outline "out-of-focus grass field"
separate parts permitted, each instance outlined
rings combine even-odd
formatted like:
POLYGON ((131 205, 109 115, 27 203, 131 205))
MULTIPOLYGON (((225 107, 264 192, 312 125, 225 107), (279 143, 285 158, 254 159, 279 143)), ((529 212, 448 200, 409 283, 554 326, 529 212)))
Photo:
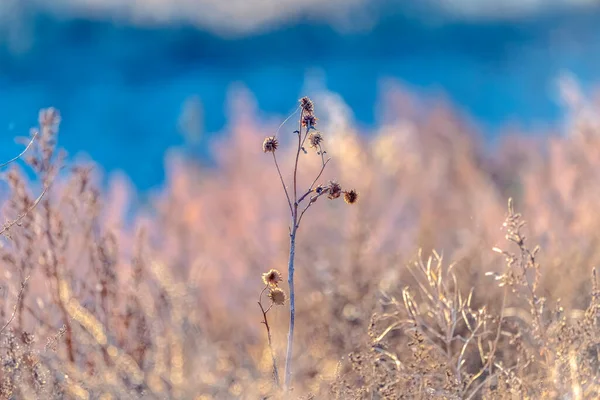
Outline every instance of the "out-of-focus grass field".
MULTIPOLYGON (((343 399, 450 398, 531 398, 590 399, 599 397, 600 291, 591 274, 600 261, 600 215, 596 212, 600 191, 600 128, 596 104, 571 90, 564 125, 542 136, 517 131, 490 149, 483 148, 482 136, 444 101, 424 108, 411 96, 392 88, 384 95, 381 123, 371 132, 358 132, 355 123, 333 97, 313 98, 328 154, 333 157, 323 178, 349 182, 361 193, 359 203, 351 207, 334 201, 318 202, 299 230, 296 267, 296 321, 293 398, 343 399), (507 215, 508 197, 528 225, 518 228, 519 216, 507 215)), ((0 321, 11 322, 2 330, 0 396, 13 399, 167 399, 245 399, 278 398, 271 379, 271 360, 257 299, 262 288, 261 273, 276 267, 287 277, 288 226, 286 201, 271 158, 260 149, 264 137, 273 134, 281 121, 261 115, 248 93, 241 92, 233 103, 227 133, 210 144, 218 165, 206 168, 174 150, 166 159, 167 179, 163 188, 155 191, 146 207, 130 210, 136 191, 123 179, 115 178, 104 191, 93 165, 61 159, 51 140, 55 132, 47 117, 41 123, 41 133, 22 161, 5 167, 10 190, 2 204, 2 217, 10 221, 22 216, 1 241, 2 289, 0 321), (41 190, 40 181, 53 183, 38 204, 32 207, 41 190), (30 182, 26 176, 32 170, 41 178, 30 182), (54 180, 54 166, 65 166, 54 180)), ((287 306, 274 307, 269 315, 277 361, 283 363, 287 330, 287 306)), ((286 124, 280 132, 279 162, 285 177, 290 177, 294 125, 286 124)), ((301 182, 308 185, 320 168, 320 157, 301 154, 301 182)))

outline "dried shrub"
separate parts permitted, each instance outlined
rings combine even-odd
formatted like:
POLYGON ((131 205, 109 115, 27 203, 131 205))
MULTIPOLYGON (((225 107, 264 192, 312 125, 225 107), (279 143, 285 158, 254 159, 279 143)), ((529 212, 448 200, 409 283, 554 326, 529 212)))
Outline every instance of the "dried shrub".
MULTIPOLYGON (((599 286, 597 272, 589 276, 600 260, 600 219, 595 211, 600 188, 595 175, 600 166, 600 128, 574 111, 563 135, 533 139, 516 133, 491 151, 484 149, 476 133, 446 104, 425 106, 393 89, 383 98, 380 124, 367 135, 359 132, 345 105, 326 93, 299 104, 309 115, 318 110, 319 120, 297 119, 302 131, 317 124, 322 135, 311 128, 297 181, 308 188, 322 170, 324 154, 336 161, 327 165, 327 174, 343 183, 352 182, 361 192, 338 190, 330 180, 318 178, 308 196, 334 197, 327 207, 311 207, 311 217, 302 220, 302 237, 296 247, 296 324, 293 392, 287 398, 319 399, 472 398, 559 398, 590 399, 598 397, 599 286), (506 215, 506 199, 511 197, 529 223, 526 227, 513 206, 506 215)), ((51 108, 40 115, 39 127, 25 143, 26 151, 3 167, 7 183, 0 212, 7 222, 0 246, 1 277, 0 322, 0 397, 15 399, 151 399, 155 398, 238 399, 278 398, 272 379, 274 361, 284 359, 290 291, 281 279, 290 278, 281 268, 263 283, 262 311, 277 300, 266 318, 261 318, 256 305, 262 272, 289 261, 288 203, 282 201, 281 182, 273 182, 272 155, 276 154, 283 178, 289 181, 297 153, 297 137, 278 134, 275 151, 265 154, 260 145, 266 132, 277 132, 278 124, 254 120, 258 113, 244 92, 233 96, 230 130, 214 142, 215 167, 202 165, 176 152, 168 154, 165 186, 141 199, 126 179, 115 175, 106 185, 94 165, 74 165, 59 149, 57 141, 59 114, 51 108), (261 321, 270 324, 268 336, 261 321)))

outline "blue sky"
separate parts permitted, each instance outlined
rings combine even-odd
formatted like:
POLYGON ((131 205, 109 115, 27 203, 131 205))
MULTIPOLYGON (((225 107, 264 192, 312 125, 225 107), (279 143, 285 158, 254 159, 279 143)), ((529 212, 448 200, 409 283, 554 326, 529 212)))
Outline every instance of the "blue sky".
POLYGON ((229 1, 237 7, 225 7, 219 0, 154 0, 141 3, 122 0, 58 0, 51 3, 34 0, 3 1, 0 16, 8 23, 0 25, 0 88, 3 94, 0 100, 0 157, 6 158, 18 148, 9 145, 15 135, 26 135, 40 107, 55 106, 63 112, 61 143, 71 154, 86 153, 109 171, 124 170, 141 189, 161 183, 163 176, 163 157, 167 148, 184 144, 178 124, 185 103, 197 96, 203 105, 202 128, 211 136, 221 131, 226 123, 226 98, 231 86, 241 83, 250 89, 263 112, 284 117, 306 86, 306 77, 316 73, 323 88, 338 93, 353 110, 359 123, 369 127, 376 123, 376 106, 382 83, 391 77, 421 96, 445 95, 491 137, 505 125, 516 122, 529 127, 555 123, 560 117, 555 81, 563 71, 572 71, 586 86, 597 82, 600 69, 600 31, 597 8, 576 1, 534 1, 474 2, 466 0, 425 1, 411 8, 394 1, 366 2, 359 0, 332 1, 322 8, 320 0, 292 1, 285 0, 229 1))

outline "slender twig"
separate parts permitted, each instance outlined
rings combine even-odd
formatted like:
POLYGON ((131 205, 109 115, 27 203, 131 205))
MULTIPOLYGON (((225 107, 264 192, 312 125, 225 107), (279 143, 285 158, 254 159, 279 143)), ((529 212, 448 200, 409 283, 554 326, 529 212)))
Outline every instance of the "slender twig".
MULTIPOLYGON (((296 154, 293 175, 294 203, 298 202, 297 201, 297 176, 299 157, 301 151, 302 145, 302 121, 304 114, 304 110, 302 110, 300 116, 299 128, 298 133, 298 146, 296 154)), ((294 215, 291 216, 294 218, 294 215)), ((297 203, 296 206, 297 209, 297 203)))
POLYGON ((12 159, 4 163, 0 164, 0 168, 2 168, 16 161, 24 155, 32 145, 36 138, 38 134, 38 132, 36 131, 26 147, 21 153, 12 159))
POLYGON ((300 107, 299 105, 285 120, 281 123, 276 131, 274 136, 276 137, 280 130, 287 121, 294 116, 300 107))
POLYGON ((304 215, 309 208, 315 203, 318 198, 327 193, 326 192, 324 189, 324 191, 317 195, 311 197, 309 202, 300 215, 297 222, 297 228, 299 228, 300 223, 304 215))
MULTIPOLYGON (((6 233, 13 226, 17 224, 35 208, 39 203, 48 190, 48 185, 45 185, 43 190, 41 194, 37 197, 32 206, 19 215, 15 220, 6 222, 3 227, 0 231, 0 236, 6 233)), ((29 149, 33 144, 39 133, 36 131, 24 150, 20 154, 8 161, 0 164, 0 169, 16 161, 24 155, 29 149)))
POLYGON ((301 203, 309 194, 313 192, 314 186, 318 180, 321 176, 326 166, 329 162, 332 159, 330 158, 323 162, 322 167, 319 173, 312 183, 307 192, 303 195, 302 195, 298 201, 298 203, 301 203))
POLYGON ((68 311, 65 303, 65 299, 61 293, 61 278, 59 268, 59 260, 55 251, 58 247, 51 231, 52 221, 51 222, 52 212, 48 199, 45 200, 44 205, 46 225, 44 233, 46 237, 48 245, 50 260, 49 267, 55 281, 55 300, 62 314, 65 326, 66 326, 66 334, 65 341, 69 363, 75 363, 75 351, 74 346, 73 333, 68 311))
POLYGON ((322 167, 319 173, 312 183, 309 189, 313 189, 316 183, 321 176, 326 166, 329 162, 331 159, 332 158, 328 158, 326 161, 322 162, 322 167))
POLYGON ((0 334, 5 330, 14 319, 16 315, 19 305, 23 298, 23 295, 26 284, 29 279, 28 275, 21 284, 21 287, 18 294, 16 303, 15 304, 13 308, 13 311, 10 317, 4 325, 0 329, 0 334))
MULTIPOLYGON (((517 365, 514 366, 506 369, 501 369, 499 364, 494 364, 498 367, 498 371, 495 372, 489 375, 473 389, 472 393, 467 397, 466 396, 466 400, 469 400, 475 397, 476 393, 490 380, 495 377, 501 372, 506 373, 517 368, 517 365)), ((514 378, 519 381, 524 386, 526 386, 525 382, 524 382, 517 377, 514 378)))
POLYGON ((306 130, 305 131, 304 137, 301 142, 300 147, 302 150, 304 147, 304 145, 311 129, 316 129, 310 126, 307 126, 306 130))
POLYGON ((267 317, 267 314, 272 307, 274 302, 271 302, 271 305, 265 310, 262 304, 262 296, 265 291, 268 287, 268 285, 260 292, 258 304, 260 308, 263 315, 263 319, 262 323, 265 325, 268 339, 268 343, 270 350, 272 358, 273 377, 275 382, 278 387, 280 386, 278 370, 274 351, 272 343, 272 340, 270 328, 267 317))
POLYGON ((501 328, 504 316, 507 294, 508 287, 506 285, 503 292, 503 298, 500 312, 500 316, 496 333, 496 336, 486 362, 482 367, 479 372, 472 377, 466 385, 464 391, 466 393, 471 385, 483 374, 488 367, 491 367, 497 348, 499 340, 501 333, 501 328))
POLYGON ((44 189, 29 208, 15 219, 6 223, 0 231, 0 236, 5 233, 15 225, 17 224, 35 208, 40 202, 49 189, 49 185, 45 185, 44 189))
POLYGON ((275 152, 272 152, 273 156, 274 162, 284 190, 288 203, 291 212, 293 213, 292 205, 291 200, 286 187, 284 180, 279 167, 278 163, 276 159, 275 152))

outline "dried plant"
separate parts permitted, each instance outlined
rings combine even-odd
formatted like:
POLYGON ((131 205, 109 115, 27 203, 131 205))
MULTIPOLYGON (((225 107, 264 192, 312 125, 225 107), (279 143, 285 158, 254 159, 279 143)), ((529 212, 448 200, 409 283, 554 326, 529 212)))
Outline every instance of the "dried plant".
MULTIPOLYGON (((168 154, 165 186, 140 200, 136 191, 122 175, 103 179, 97 167, 64 158, 56 141, 58 112, 42 112, 38 129, 23 144, 27 151, 5 168, 1 215, 13 223, 0 242, 0 330, 0 386, 0 399, 17 399, 390 399, 407 398, 536 399, 545 398, 594 399, 599 397, 600 295, 597 267, 600 260, 600 218, 597 213, 600 130, 575 115, 563 135, 532 138, 519 134, 505 137, 497 147, 487 149, 447 104, 423 107, 400 91, 389 91, 382 100, 380 123, 368 132, 359 131, 343 103, 324 93, 318 103, 319 120, 293 114, 305 140, 297 173, 298 201, 315 182, 297 210, 298 218, 313 196, 338 202, 324 208, 310 206, 311 218, 301 219, 302 239, 295 242, 296 291, 293 372, 293 392, 283 393, 276 382, 284 383, 283 362, 291 293, 283 283, 289 276, 280 268, 265 271, 265 265, 279 266, 289 261, 290 240, 285 225, 294 208, 293 175, 299 137, 276 133, 266 150, 258 145, 269 126, 243 94, 235 94, 228 134, 215 138, 215 167, 200 166, 181 152, 168 154), (281 187, 268 172, 274 153, 291 202, 281 202, 281 187), (366 196, 345 189, 346 181, 352 181, 366 196), (331 155, 326 172, 314 181, 331 155), (506 214, 506 199, 514 198, 506 214)), ((314 115, 316 106, 306 98, 299 107, 314 115)))
MULTIPOLYGON (((292 383, 292 365, 295 319, 295 293, 294 280, 296 243, 297 233, 305 214, 313 204, 317 202, 319 198, 325 195, 331 200, 339 198, 343 191, 341 185, 334 181, 330 181, 329 184, 316 186, 331 158, 324 159, 326 152, 323 146, 324 139, 321 133, 316 131, 317 119, 314 114, 314 103, 307 97, 302 97, 299 102, 300 117, 298 129, 293 132, 297 138, 297 145, 295 151, 295 159, 293 167, 291 189, 287 186, 277 161, 276 152, 279 143, 276 136, 267 137, 263 143, 263 151, 271 154, 285 194, 290 211, 291 220, 289 229, 290 245, 288 267, 288 273, 290 316, 285 364, 284 390, 289 391, 292 383), (299 187, 298 181, 300 153, 306 154, 305 145, 308 138, 311 147, 316 149, 321 161, 320 171, 306 190, 302 191, 299 187)), ((348 204, 356 203, 357 195, 355 189, 346 194, 348 204)))
POLYGON ((508 216, 503 225, 507 232, 506 239, 517 246, 519 253, 493 249, 506 257, 506 266, 502 272, 485 274, 494 277, 503 293, 501 305, 494 313, 486 305, 474 306, 477 288, 472 288, 465 296, 460 290, 460 280, 455 272, 455 264, 444 267, 442 257, 434 251, 425 263, 420 252, 416 263, 407 267, 415 283, 402 289, 402 301, 393 296, 384 295, 382 302, 385 312, 373 315, 370 331, 370 351, 350 354, 350 361, 356 380, 352 381, 347 376, 338 378, 332 389, 337 398, 415 398, 448 399, 512 398, 516 395, 526 399, 549 398, 596 398, 600 393, 600 325, 597 275, 593 269, 591 303, 577 318, 570 318, 562 306, 558 306, 556 314, 544 312, 545 299, 537 294, 541 269, 535 258, 540 248, 529 249, 522 231, 525 224, 509 199, 508 216), (514 312, 522 303, 528 307, 514 312), (507 301, 508 292, 514 295, 507 301))
POLYGON ((279 388, 280 381, 276 358, 272 342, 271 330, 267 318, 267 314, 274 305, 284 305, 286 298, 285 292, 277 286, 281 279, 281 274, 278 270, 272 269, 263 274, 263 281, 265 285, 259 296, 258 304, 261 310, 263 318, 262 322, 265 326, 267 332, 268 342, 272 360, 273 377, 275 383, 279 388), (268 293, 268 297, 272 303, 265 309, 265 308, 262 302, 262 297, 266 290, 268 293))

